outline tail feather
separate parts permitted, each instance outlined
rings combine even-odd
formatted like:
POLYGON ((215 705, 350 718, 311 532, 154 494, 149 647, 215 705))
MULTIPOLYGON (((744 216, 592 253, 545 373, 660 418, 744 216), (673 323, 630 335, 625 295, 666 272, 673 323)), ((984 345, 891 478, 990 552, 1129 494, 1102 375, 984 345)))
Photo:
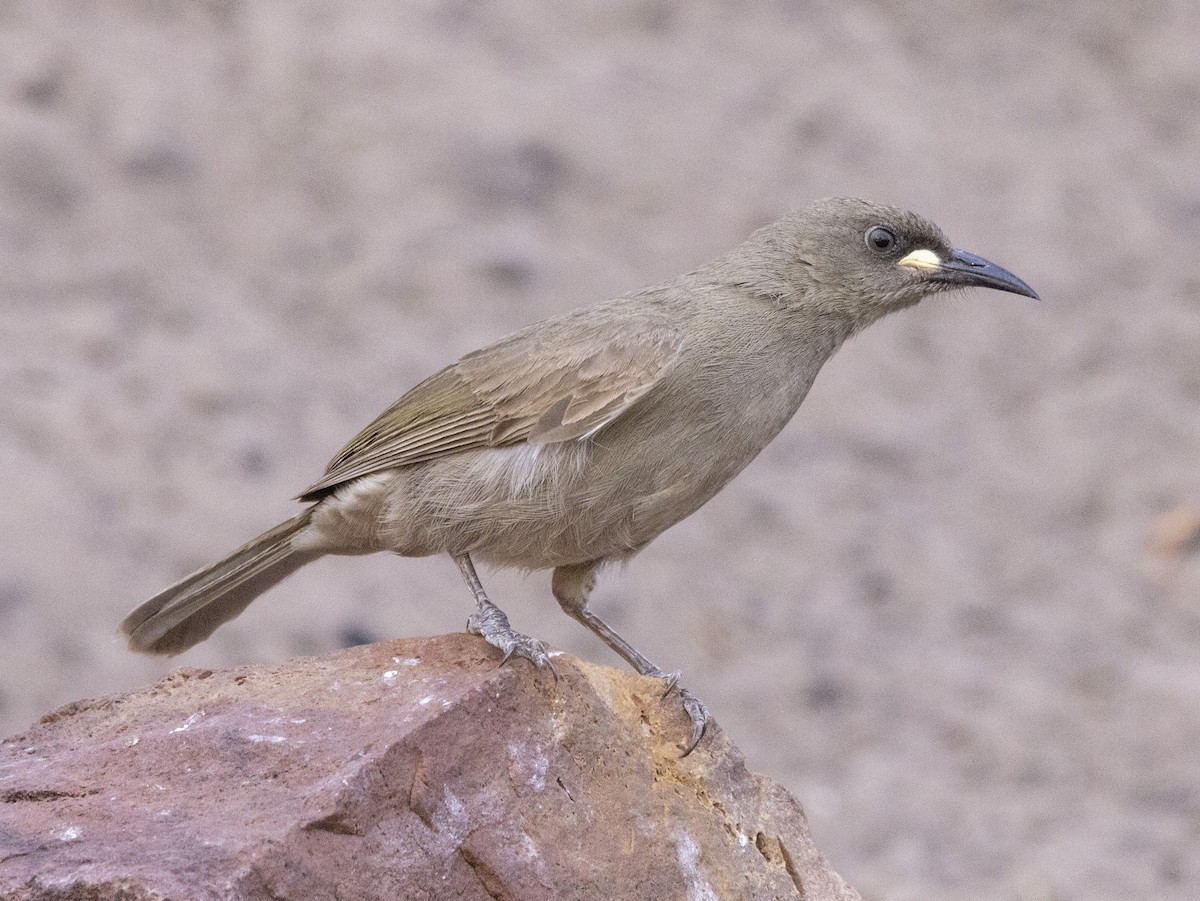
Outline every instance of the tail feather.
POLYGON ((218 562, 196 572, 161 592, 132 611, 120 625, 120 631, 126 635, 131 649, 140 652, 171 655, 181 652, 210 636, 217 627, 239 615, 256 597, 304 565, 319 557, 319 553, 295 550, 291 543, 292 538, 310 523, 310 509, 259 536, 218 562))

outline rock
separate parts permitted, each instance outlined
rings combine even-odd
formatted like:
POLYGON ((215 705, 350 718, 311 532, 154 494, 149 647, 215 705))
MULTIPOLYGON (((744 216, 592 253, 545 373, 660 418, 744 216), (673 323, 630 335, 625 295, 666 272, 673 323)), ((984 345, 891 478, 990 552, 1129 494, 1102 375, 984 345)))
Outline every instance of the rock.
POLYGON ((800 806, 783 788, 747 770, 742 757, 716 725, 689 758, 678 756, 689 726, 678 704, 660 700, 661 683, 560 655, 554 658, 558 679, 521 661, 497 667, 498 654, 472 635, 381 642, 269 667, 175 671, 150 689, 121 697, 77 702, 49 714, 25 733, 0 743, 0 899, 88 901, 159 899, 505 899, 858 899, 814 847, 800 806))

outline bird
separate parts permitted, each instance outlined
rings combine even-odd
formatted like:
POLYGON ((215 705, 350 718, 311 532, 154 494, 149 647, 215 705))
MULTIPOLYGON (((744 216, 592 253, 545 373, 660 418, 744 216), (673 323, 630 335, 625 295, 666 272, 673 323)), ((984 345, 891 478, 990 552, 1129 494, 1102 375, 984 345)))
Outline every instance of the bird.
POLYGON ((384 551, 404 556, 447 554, 455 561, 475 601, 467 628, 503 653, 554 670, 546 644, 516 630, 484 590, 474 562, 529 571, 551 569, 551 591, 564 612, 585 626, 642 675, 657 677, 678 696, 692 724, 684 755, 699 744, 710 722, 707 706, 609 626, 587 605, 601 568, 633 557, 662 532, 695 512, 750 463, 794 417, 823 365, 846 340, 877 320, 941 292, 979 286, 1037 299, 1037 293, 1017 276, 986 259, 953 247, 936 224, 908 210, 852 198, 819 200, 755 231, 735 249, 675 279, 535 323, 452 363, 406 392, 337 453, 322 476, 296 497, 307 506, 298 514, 142 603, 119 625, 133 651, 176 654, 202 641, 279 581, 324 555, 355 555, 384 551))

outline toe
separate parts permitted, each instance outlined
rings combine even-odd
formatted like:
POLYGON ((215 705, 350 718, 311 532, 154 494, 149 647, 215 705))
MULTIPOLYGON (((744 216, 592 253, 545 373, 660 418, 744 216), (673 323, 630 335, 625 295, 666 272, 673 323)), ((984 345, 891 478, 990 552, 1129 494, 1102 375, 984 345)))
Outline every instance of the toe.
POLYGON ((664 699, 674 691, 679 688, 679 680, 681 676, 681 672, 677 671, 672 673, 667 673, 663 672, 658 674, 658 678, 662 679, 667 683, 661 696, 664 699))
POLYGON ((466 632, 479 636, 484 636, 484 630, 483 625, 479 618, 478 614, 473 614, 468 617, 466 628, 466 632))
POLYGON ((549 653, 544 643, 535 639, 528 639, 527 642, 519 653, 531 661, 539 668, 548 668, 557 682, 558 676, 549 653))
POLYGON ((544 643, 538 640, 518 633, 514 633, 492 643, 504 652, 500 664, 504 666, 512 657, 519 657, 530 661, 539 669, 548 668, 557 682, 558 675, 551 661, 551 657, 544 643))
POLYGON ((692 723, 692 733, 690 742, 680 757, 686 757, 694 751, 705 734, 709 720, 707 708, 699 699, 693 696, 685 689, 679 689, 680 696, 685 710, 692 723))

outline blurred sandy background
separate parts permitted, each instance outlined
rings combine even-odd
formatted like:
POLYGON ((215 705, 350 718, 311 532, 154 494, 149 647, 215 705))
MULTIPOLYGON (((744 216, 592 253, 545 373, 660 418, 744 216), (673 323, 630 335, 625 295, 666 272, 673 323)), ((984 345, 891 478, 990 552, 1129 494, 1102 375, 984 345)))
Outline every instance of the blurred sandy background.
MULTIPOLYGON (((588 4, 517 0, 241 2, 3 0, 0 20, 0 732, 15 733, 54 704, 141 686, 177 664, 220 666, 312 653, 373 638, 460 630, 472 604, 450 560, 326 559, 267 596, 243 618, 176 662, 134 658, 112 636, 130 606, 294 511, 288 497, 312 481, 345 440, 414 382, 464 352, 538 318, 675 275, 732 246, 756 226, 819 195, 854 194, 908 206, 934 217, 959 245, 1010 267, 1042 292, 1043 304, 989 292, 930 302, 856 338, 825 371, 795 422, 726 493, 602 584, 595 606, 655 661, 680 670, 756 767, 785 783, 806 804, 820 847, 868 898, 1037 900, 1200 897, 1200 556, 1188 517, 1200 504, 1200 13, 1195 2, 720 2, 633 0, 588 4)), ((556 609, 546 575, 484 577, 517 626, 594 660, 620 662, 556 609)))

